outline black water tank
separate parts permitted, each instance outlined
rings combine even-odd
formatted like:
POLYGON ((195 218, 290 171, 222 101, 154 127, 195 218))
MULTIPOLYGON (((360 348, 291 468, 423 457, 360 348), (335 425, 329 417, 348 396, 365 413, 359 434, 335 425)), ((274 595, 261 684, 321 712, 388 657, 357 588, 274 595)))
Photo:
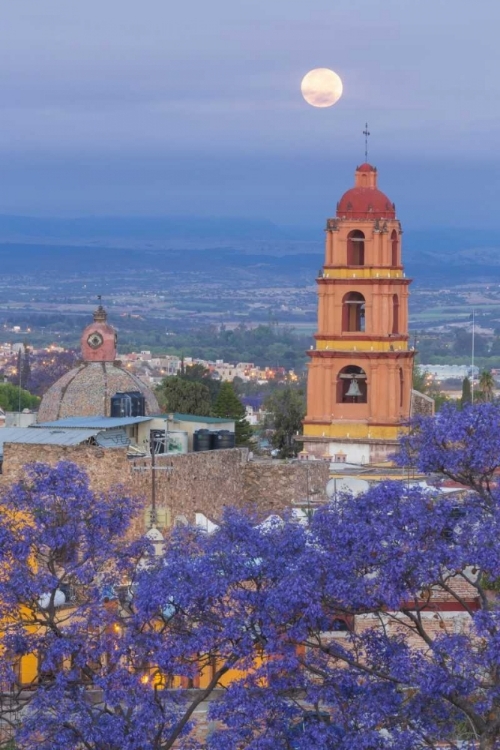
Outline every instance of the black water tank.
POLYGON ((235 447, 235 434, 228 430, 219 430, 215 435, 215 443, 214 447, 217 449, 229 449, 235 447))
POLYGON ((145 416, 145 411, 146 405, 144 395, 139 391, 131 391, 127 392, 117 392, 111 399, 111 417, 132 417, 145 416))
POLYGON ((193 449, 195 452, 202 451, 207 451, 212 449, 212 433, 207 429, 199 429, 194 432, 193 439, 193 449))
POLYGON ((128 417, 132 416, 132 401, 128 394, 122 393, 117 393, 111 397, 111 417, 118 418, 128 417))
POLYGON ((131 392, 126 392, 130 397, 132 401, 132 412, 131 416, 136 417, 145 416, 145 412, 146 404, 144 395, 139 391, 135 391, 131 392))

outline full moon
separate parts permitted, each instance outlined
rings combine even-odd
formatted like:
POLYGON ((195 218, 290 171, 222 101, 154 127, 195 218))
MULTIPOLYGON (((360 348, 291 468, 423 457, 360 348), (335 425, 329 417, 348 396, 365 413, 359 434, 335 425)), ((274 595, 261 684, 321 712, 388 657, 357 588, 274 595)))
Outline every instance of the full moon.
POLYGON ((335 104, 342 97, 343 87, 341 78, 332 70, 325 68, 318 68, 312 70, 305 75, 301 83, 301 93, 306 102, 312 106, 322 108, 329 107, 335 104))

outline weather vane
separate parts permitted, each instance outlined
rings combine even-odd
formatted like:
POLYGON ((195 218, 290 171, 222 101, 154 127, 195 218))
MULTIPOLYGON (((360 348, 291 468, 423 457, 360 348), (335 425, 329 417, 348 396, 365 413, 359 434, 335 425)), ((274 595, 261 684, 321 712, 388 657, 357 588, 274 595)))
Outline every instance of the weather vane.
POLYGON ((368 129, 368 123, 365 123, 365 131, 364 129, 363 134, 365 137, 365 162, 369 161, 368 160, 368 138, 370 135, 370 133, 368 129))

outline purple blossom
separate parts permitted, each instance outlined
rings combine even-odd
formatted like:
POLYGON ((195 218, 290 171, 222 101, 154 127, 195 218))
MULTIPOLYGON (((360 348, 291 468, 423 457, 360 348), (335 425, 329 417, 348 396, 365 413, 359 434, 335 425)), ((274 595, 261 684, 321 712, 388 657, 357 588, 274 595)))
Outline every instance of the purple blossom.
MULTIPOLYGON (((250 513, 228 509, 212 535, 193 528, 176 529, 158 558, 146 544, 125 542, 138 503, 118 489, 104 496, 93 493, 83 472, 70 464, 29 467, 26 480, 5 492, 0 523, 0 615, 6 623, 4 641, 13 657, 36 652, 41 659, 40 683, 25 701, 22 724, 16 739, 19 748, 113 750, 167 750, 172 747, 214 750, 250 749, 416 750, 443 747, 488 750, 500 749, 500 609, 496 592, 500 579, 500 505, 495 473, 499 459, 499 408, 491 403, 457 412, 446 407, 436 420, 420 419, 401 446, 398 462, 460 483, 463 491, 457 497, 404 482, 384 482, 358 497, 344 496, 317 511, 306 527, 289 518, 264 526, 250 513), (209 699, 210 732, 204 739, 194 732, 196 702, 209 699), (74 591, 70 610, 56 606, 56 591, 74 591), (196 685, 203 669, 204 687, 191 692, 172 683, 174 675, 186 686, 196 685), (27 523, 14 523, 11 512, 25 514, 27 523), (147 553, 148 565, 138 563, 147 553)), ((10 661, 4 660, 0 668, 3 683, 16 680, 10 661)))

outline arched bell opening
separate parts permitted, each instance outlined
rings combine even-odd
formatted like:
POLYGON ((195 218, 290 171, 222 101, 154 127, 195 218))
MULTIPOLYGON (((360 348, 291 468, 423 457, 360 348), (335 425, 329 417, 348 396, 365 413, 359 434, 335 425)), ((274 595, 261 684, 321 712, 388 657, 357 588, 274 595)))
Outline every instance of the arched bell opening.
POLYGON ((399 246, 398 235, 396 231, 397 230, 393 230, 391 234, 391 266, 399 266, 399 246))
POLYGON ((393 315, 392 316, 392 334, 399 334, 399 299, 397 294, 394 294, 392 298, 393 315))
POLYGON ((355 292, 350 292, 343 296, 342 305, 342 332, 365 332, 365 298, 361 293, 355 292))
POLYGON ((352 266, 363 266, 365 262, 364 258, 365 250, 365 234, 360 230, 352 230, 347 237, 347 265, 352 266))
POLYGON ((352 365, 342 368, 338 374, 337 381, 337 403, 367 403, 367 376, 363 369, 357 366, 352 365))

